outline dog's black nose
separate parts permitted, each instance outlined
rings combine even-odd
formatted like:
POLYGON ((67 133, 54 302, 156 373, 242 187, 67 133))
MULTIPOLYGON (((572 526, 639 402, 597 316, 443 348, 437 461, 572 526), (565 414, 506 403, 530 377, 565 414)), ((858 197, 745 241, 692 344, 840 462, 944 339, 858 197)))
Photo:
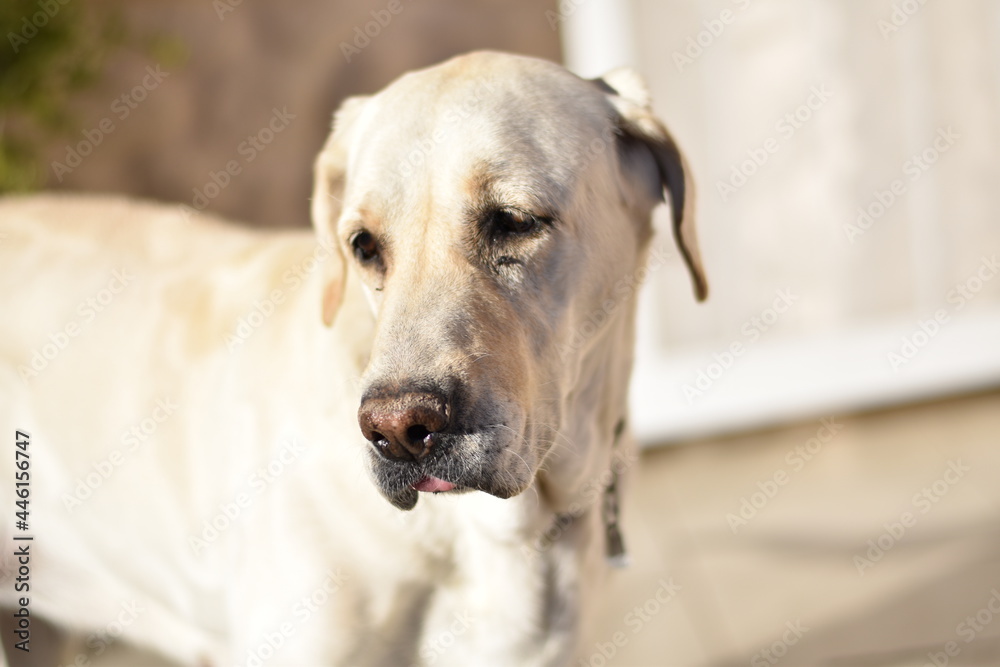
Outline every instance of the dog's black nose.
POLYGON ((378 395, 363 399, 358 414, 359 423, 364 436, 374 444, 377 451, 388 459, 400 461, 417 461, 427 456, 435 444, 434 435, 444 429, 448 422, 447 403, 440 395, 424 392, 407 392, 394 395, 378 395))

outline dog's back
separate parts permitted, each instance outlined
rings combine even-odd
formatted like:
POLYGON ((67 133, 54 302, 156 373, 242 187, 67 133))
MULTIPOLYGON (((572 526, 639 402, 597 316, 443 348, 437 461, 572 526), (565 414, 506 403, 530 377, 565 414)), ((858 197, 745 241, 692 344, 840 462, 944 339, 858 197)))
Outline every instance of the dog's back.
MULTIPOLYGON (((222 623, 240 603, 224 583, 268 575, 233 571, 233 550, 254 547, 261 531, 280 541, 282 527, 256 529, 283 512, 302 518, 312 480, 328 469, 335 445, 328 420, 351 423, 356 400, 336 400, 351 392, 351 361, 334 354, 358 346, 337 336, 366 336, 365 319, 356 317, 349 334, 321 327, 318 275, 326 258, 310 233, 255 233, 184 209, 114 198, 47 195, 0 200, 0 288, 5 312, 0 324, 0 423, 7 439, 19 431, 30 435, 30 489, 28 529, 18 534, 31 536, 30 612, 95 637, 96 647, 114 640, 119 626, 125 638, 190 663, 206 657, 221 657, 219 645, 233 630, 222 623), (319 367, 341 371, 321 376, 319 367)), ((14 455, 0 461, 0 486, 5 506, 14 507, 14 455)), ((6 549, 1 605, 15 608, 17 596, 9 580, 16 570, 6 549)), ((382 504, 361 478, 358 492, 382 504)), ((309 563, 319 576, 333 564, 309 563)), ((288 566, 305 562, 291 554, 288 566)))

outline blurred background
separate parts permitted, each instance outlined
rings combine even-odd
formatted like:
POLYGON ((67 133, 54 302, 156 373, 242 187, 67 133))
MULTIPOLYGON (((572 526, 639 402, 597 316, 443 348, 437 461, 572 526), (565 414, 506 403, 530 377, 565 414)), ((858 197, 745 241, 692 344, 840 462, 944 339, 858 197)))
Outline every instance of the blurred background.
MULTIPOLYGON (((557 60, 587 78, 624 64, 638 69, 651 86, 656 108, 686 153, 698 184, 701 245, 713 294, 698 306, 668 233, 659 234, 642 300, 633 423, 645 450, 629 489, 624 522, 633 566, 615 574, 586 665, 1000 665, 1000 285, 1000 4, 993 0, 560 0, 410 0, 339 3, 304 0, 269 3, 234 0, 5 1, 0 16, 8 44, 0 52, 0 189, 9 192, 44 188, 128 193, 204 209, 257 226, 307 226, 312 162, 328 131, 330 116, 344 96, 375 92, 400 74, 475 48, 500 49, 557 60), (231 160, 241 167, 237 176, 220 177, 231 160)), ((657 225, 666 230, 666 210, 658 211, 657 225)))

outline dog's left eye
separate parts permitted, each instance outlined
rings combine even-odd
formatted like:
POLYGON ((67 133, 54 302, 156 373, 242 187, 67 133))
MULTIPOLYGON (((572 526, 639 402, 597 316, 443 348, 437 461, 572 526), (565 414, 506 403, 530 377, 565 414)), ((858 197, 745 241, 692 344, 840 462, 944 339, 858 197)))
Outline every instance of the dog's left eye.
POLYGON ((378 244, 374 235, 367 231, 360 231, 351 238, 351 245, 358 260, 362 262, 368 262, 375 258, 378 254, 378 244))
POLYGON ((493 212, 491 216, 491 227, 499 233, 507 235, 528 235, 538 231, 542 226, 551 220, 536 216, 521 211, 508 209, 500 209, 493 212))

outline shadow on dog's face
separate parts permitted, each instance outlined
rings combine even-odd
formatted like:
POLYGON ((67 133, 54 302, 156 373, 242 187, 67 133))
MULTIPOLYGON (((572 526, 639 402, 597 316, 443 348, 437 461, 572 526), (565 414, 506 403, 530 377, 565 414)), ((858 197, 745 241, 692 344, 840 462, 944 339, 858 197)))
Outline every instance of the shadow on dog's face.
MULTIPOLYGON (((349 99, 338 113, 334 133, 318 159, 313 216, 321 240, 339 245, 353 274, 363 282, 378 320, 372 354, 364 376, 358 423, 369 442, 368 457, 374 481, 385 497, 401 510, 413 508, 420 492, 478 490, 506 499, 526 489, 552 447, 573 447, 558 435, 565 420, 585 417, 566 413, 584 357, 594 346, 627 343, 608 339, 609 322, 631 308, 631 293, 616 294, 616 285, 636 271, 649 235, 649 212, 661 198, 664 179, 648 141, 628 132, 614 91, 603 82, 584 81, 553 64, 520 57, 483 53, 457 58, 440 66, 406 75, 374 97, 349 99)), ((329 324, 338 297, 331 286, 323 314, 329 324)))

